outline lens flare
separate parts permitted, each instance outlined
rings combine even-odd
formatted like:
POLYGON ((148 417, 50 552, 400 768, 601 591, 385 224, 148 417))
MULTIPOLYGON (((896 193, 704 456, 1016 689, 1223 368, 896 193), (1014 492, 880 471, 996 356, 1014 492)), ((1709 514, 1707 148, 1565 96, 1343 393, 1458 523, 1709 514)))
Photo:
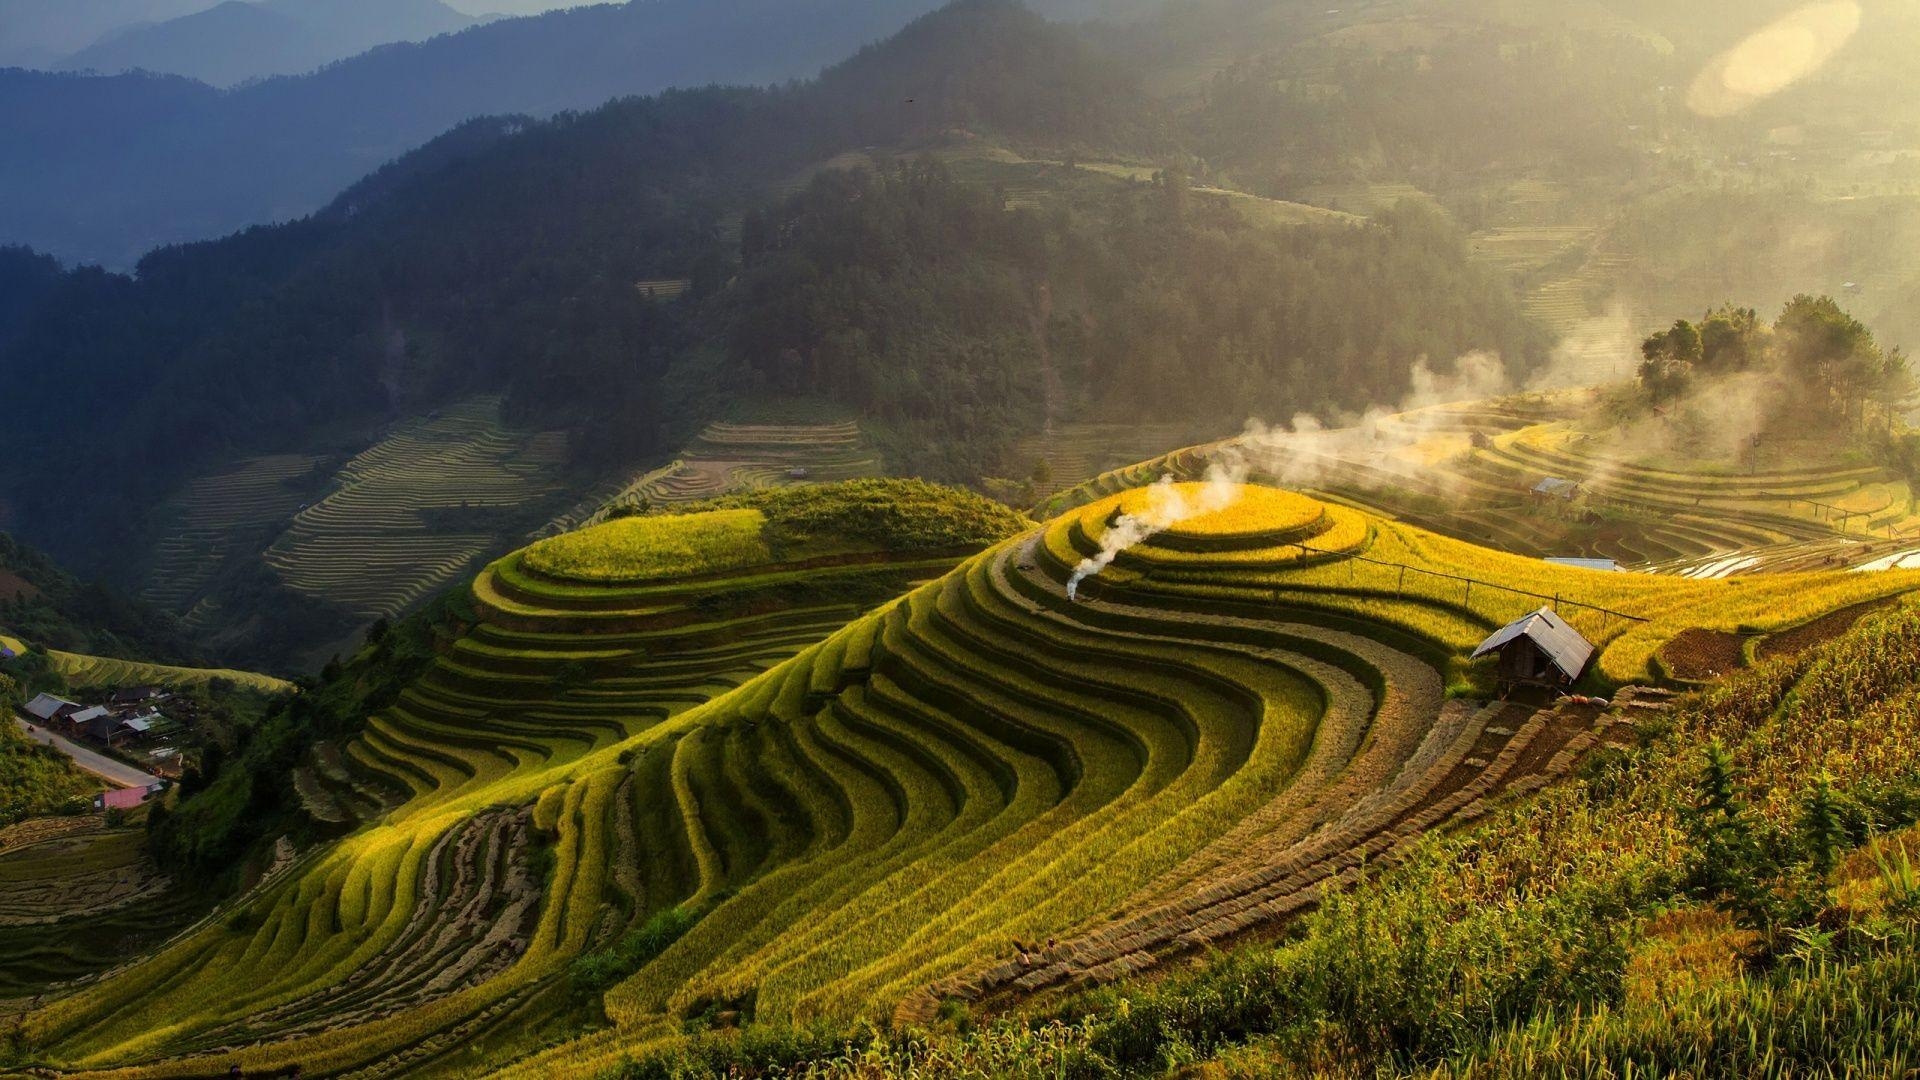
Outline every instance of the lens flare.
POLYGON ((1821 70, 1859 31, 1863 15, 1858 0, 1832 0, 1803 7, 1751 35, 1734 48, 1713 60, 1694 82, 1687 101, 1694 113, 1711 118, 1733 116, 1821 70))

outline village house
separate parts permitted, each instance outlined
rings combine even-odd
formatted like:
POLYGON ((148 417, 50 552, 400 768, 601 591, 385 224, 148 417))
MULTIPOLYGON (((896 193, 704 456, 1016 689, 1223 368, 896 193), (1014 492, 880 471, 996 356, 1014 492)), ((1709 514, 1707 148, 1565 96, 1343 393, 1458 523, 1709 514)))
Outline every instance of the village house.
POLYGON ((74 736, 105 744, 109 743, 118 725, 117 719, 107 707, 97 705, 84 708, 65 717, 65 723, 69 732, 74 736))
POLYGON ((80 711, 82 707, 75 703, 43 692, 24 705, 24 712, 31 718, 49 726, 54 725, 73 713, 80 711))
POLYGON ((122 688, 115 690, 108 700, 108 704, 116 708, 138 707, 156 701, 165 699, 168 695, 160 687, 151 685, 142 685, 122 688))
POLYGON ((136 716, 119 719, 111 737, 111 745, 118 747, 136 744, 145 740, 153 730, 154 725, 159 718, 157 713, 145 716, 136 716))

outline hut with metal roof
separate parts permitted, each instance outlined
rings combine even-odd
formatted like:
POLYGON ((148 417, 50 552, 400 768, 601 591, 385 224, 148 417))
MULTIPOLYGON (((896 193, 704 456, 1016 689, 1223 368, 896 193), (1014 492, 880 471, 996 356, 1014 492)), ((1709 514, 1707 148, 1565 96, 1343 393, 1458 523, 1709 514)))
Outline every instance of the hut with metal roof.
POLYGON ((1555 477, 1545 477, 1531 488, 1530 493, 1534 497, 1544 499, 1557 499, 1564 502, 1574 502, 1583 492, 1583 487, 1579 482, 1555 477))
POLYGON ((1585 674, 1597 651, 1594 645, 1546 606, 1502 628, 1480 645, 1473 654, 1474 660, 1489 655, 1499 655, 1498 676, 1504 687, 1527 686, 1564 689, 1572 686, 1585 674))

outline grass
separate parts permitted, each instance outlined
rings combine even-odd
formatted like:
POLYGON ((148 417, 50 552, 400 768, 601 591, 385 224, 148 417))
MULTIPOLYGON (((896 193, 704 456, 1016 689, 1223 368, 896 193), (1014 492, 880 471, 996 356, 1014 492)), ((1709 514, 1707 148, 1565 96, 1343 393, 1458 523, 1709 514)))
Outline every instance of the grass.
POLYGON ((291 694, 296 688, 285 680, 257 673, 233 669, 191 668, 89 656, 50 650, 47 654, 52 668, 70 684, 79 687, 115 687, 150 684, 175 689, 204 688, 223 681, 241 689, 267 695, 291 694))
POLYGON ((0 714, 0 827, 25 819, 76 809, 91 809, 91 796, 99 790, 100 785, 79 772, 62 753, 36 744, 19 728, 12 715, 0 714))

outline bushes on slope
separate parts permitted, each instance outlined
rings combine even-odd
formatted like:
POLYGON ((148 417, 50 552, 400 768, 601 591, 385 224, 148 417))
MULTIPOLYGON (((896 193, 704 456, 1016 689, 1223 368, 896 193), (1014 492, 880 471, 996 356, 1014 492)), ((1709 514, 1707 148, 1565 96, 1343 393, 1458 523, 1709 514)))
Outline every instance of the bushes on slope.
POLYGON ((5 675, 0 675, 0 827, 33 816, 87 809, 90 805, 89 794, 98 787, 78 772, 59 751, 32 742, 13 720, 22 699, 16 682, 5 675))
MULTIPOLYGON (((742 492, 641 517, 618 518, 612 524, 656 521, 663 516, 693 524, 693 515, 721 511, 754 511, 765 516, 763 537, 773 560, 803 559, 821 553, 866 550, 901 553, 980 548, 1006 539, 1032 524, 1007 506, 962 489, 911 479, 870 478, 829 484, 789 486, 742 492)), ((657 525, 638 525, 642 532, 661 528, 657 525)), ((575 536, 597 535, 598 528, 575 536)), ((534 562, 534 569, 548 569, 534 562)))
POLYGON ((609 582, 638 581, 723 571, 767 562, 771 555, 762 538, 766 518, 757 510, 737 509, 661 517, 623 517, 589 529, 544 540, 531 546, 523 557, 528 568, 551 576, 580 581, 609 582))

